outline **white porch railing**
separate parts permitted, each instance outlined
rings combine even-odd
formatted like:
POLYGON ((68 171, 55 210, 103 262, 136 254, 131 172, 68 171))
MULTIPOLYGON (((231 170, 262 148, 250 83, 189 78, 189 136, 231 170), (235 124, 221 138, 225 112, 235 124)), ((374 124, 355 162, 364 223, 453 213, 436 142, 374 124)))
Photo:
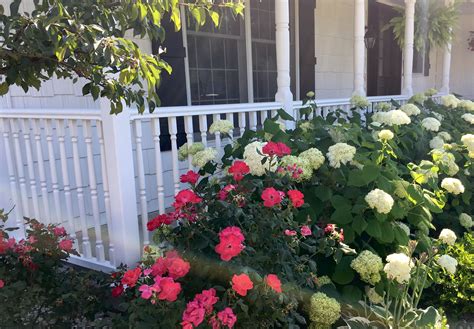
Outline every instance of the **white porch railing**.
MULTIPOLYGON (((150 243, 150 236, 146 229, 148 219, 158 213, 163 213, 171 204, 174 196, 182 187, 178 176, 192 168, 191 159, 183 162, 178 162, 178 146, 184 142, 199 142, 215 147, 220 151, 230 140, 209 134, 209 127, 213 120, 226 119, 234 123, 234 134, 240 136, 247 129, 259 129, 264 120, 281 107, 280 103, 262 103, 158 108, 155 113, 141 115, 132 110, 126 111, 118 116, 109 115, 106 103, 101 103, 103 108, 99 110, 74 110, 46 111, 42 109, 0 109, 0 129, 3 138, 0 144, 0 154, 5 155, 5 161, 0 162, 0 176, 8 176, 2 181, 2 190, 9 189, 11 204, 6 200, 1 200, 0 208, 15 205, 12 223, 22 228, 23 216, 36 218, 45 223, 62 223, 76 240, 81 256, 71 261, 94 268, 110 269, 122 263, 132 263, 138 259, 143 245, 150 243)), ((325 116, 337 108, 349 111, 350 106, 349 99, 316 100, 319 107, 317 115, 325 116)), ((378 103, 394 100, 404 104, 407 100, 405 96, 386 96, 382 97, 368 97, 372 107, 378 103)), ((295 114, 302 106, 301 102, 294 102, 295 114)))

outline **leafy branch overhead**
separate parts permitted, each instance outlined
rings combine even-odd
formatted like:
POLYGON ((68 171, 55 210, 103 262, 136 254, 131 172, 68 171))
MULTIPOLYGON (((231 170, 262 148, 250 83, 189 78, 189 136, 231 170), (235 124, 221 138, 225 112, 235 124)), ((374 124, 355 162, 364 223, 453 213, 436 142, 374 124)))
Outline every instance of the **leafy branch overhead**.
POLYGON ((157 55, 144 53, 130 37, 164 41, 166 32, 162 24, 163 19, 170 20, 178 31, 181 27, 180 7, 184 9, 187 16, 196 22, 196 26, 203 26, 209 18, 215 26, 219 25, 221 14, 224 10, 231 10, 234 15, 243 15, 243 0, 54 0, 34 0, 34 9, 29 12, 20 12, 22 0, 13 0, 9 8, 0 7, 0 75, 4 75, 5 79, 0 85, 0 96, 7 93, 11 85, 19 85, 26 92, 32 87, 39 89, 42 83, 56 76, 60 78, 73 78, 76 83, 80 77, 88 81, 83 88, 83 95, 91 94, 93 98, 105 97, 111 100, 111 113, 121 113, 124 103, 129 106, 135 104, 142 113, 147 104, 151 112, 161 103, 155 89, 159 86, 162 70, 171 73, 172 67, 157 55))

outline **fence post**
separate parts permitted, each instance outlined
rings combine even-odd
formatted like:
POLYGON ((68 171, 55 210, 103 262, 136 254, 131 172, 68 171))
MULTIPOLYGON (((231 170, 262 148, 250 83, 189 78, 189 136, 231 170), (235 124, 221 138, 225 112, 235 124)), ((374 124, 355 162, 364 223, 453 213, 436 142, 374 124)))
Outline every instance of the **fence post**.
POLYGON ((110 234, 110 238, 114 245, 115 255, 115 265, 122 263, 130 265, 134 264, 139 260, 141 252, 137 206, 131 129, 130 122, 130 113, 126 110, 118 115, 110 115, 110 101, 107 99, 100 99, 100 106, 102 121, 105 150, 106 170, 108 177, 110 197, 111 218, 112 228, 109 229, 110 234))

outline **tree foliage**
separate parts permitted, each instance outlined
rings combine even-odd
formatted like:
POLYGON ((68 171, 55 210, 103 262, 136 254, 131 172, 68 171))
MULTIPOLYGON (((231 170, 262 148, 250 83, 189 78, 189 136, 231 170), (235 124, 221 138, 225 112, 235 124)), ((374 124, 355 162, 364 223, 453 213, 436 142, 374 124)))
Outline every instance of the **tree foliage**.
POLYGON ((76 83, 80 77, 87 80, 82 91, 84 95, 91 94, 93 98, 106 97, 111 100, 111 113, 121 113, 124 103, 129 106, 135 103, 141 113, 147 104, 151 112, 161 103, 155 89, 160 84, 160 75, 163 70, 171 74, 172 67, 157 55, 144 53, 128 36, 164 41, 166 32, 162 23, 164 19, 170 19, 177 31, 181 28, 180 7, 186 9, 187 16, 201 26, 209 19, 217 26, 223 10, 230 10, 236 15, 243 15, 243 0, 61 0, 34 0, 34 10, 30 12, 20 12, 21 0, 13 0, 9 8, 0 7, 0 75, 5 75, 5 80, 0 85, 0 96, 7 93, 11 85, 19 85, 26 92, 32 87, 39 89, 42 83, 55 75, 60 78, 73 78, 76 83))

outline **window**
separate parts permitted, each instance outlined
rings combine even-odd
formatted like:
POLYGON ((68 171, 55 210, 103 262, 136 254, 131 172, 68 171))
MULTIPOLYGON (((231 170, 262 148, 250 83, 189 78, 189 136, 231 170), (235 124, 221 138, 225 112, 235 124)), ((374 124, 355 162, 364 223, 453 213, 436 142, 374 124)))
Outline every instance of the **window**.
POLYGON ((189 26, 187 34, 190 75, 191 93, 192 105, 232 103, 246 102, 247 96, 242 82, 246 80, 245 75, 245 50, 243 21, 240 17, 235 19, 228 11, 222 18, 221 26, 217 30, 210 21, 203 27, 197 30, 195 26, 189 26))
POLYGON ((425 76, 429 76, 430 63, 429 56, 429 47, 425 47, 419 50, 418 51, 415 47, 414 49, 413 62, 413 73, 425 74, 423 75, 425 76))

